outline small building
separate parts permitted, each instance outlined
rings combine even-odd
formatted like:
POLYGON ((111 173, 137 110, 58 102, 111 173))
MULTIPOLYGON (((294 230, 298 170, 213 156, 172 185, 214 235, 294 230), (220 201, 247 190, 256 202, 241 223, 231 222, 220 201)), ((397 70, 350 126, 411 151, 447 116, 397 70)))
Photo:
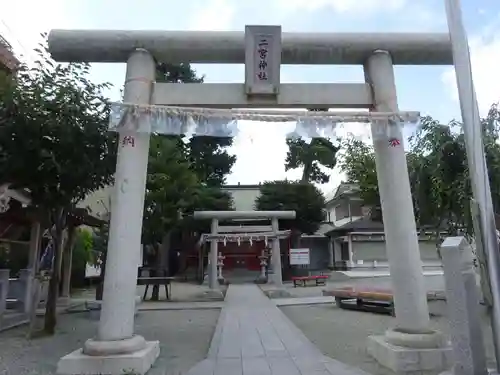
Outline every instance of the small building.
MULTIPOLYGON (((248 243, 228 243, 219 247, 222 254, 226 257, 224 266, 227 271, 236 268, 241 268, 251 271, 257 271, 261 268, 259 258, 266 245, 261 241, 256 241, 251 245, 248 243)), ((328 269, 329 263, 329 238, 324 234, 334 228, 329 222, 323 222, 317 232, 313 234, 302 234, 300 241, 300 248, 310 248, 310 264, 307 270, 314 271, 319 271, 328 269)), ((227 185, 222 188, 232 195, 234 208, 237 211, 244 211, 255 210, 256 199, 259 197, 261 185, 227 185)), ((281 240, 280 246, 282 255, 283 275, 286 278, 291 275, 289 261, 289 253, 291 246, 290 239, 281 240)), ((245 220, 244 225, 268 225, 271 223, 245 220)))
MULTIPOLYGON (((365 207, 359 196, 359 187, 354 184, 341 183, 327 203, 327 214, 333 224, 333 228, 324 234, 330 238, 332 245, 333 269, 339 269, 388 267, 384 229, 380 212, 373 212, 371 207, 365 207)), ((421 257, 424 267, 440 267, 441 264, 435 241, 432 234, 424 231, 418 235, 421 257)))

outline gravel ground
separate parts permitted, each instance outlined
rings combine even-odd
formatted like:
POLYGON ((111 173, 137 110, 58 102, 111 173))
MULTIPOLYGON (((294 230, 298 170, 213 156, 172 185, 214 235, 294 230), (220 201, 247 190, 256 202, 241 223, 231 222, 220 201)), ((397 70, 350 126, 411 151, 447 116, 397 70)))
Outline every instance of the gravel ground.
MULTIPOLYGON (((176 302, 194 302, 213 301, 214 299, 203 294, 209 290, 207 285, 202 285, 186 282, 173 282, 171 285, 171 301, 176 302)), ((95 299, 95 289, 81 289, 83 290, 78 290, 72 293, 72 298, 83 299, 95 299)), ((159 293, 160 302, 166 300, 165 290, 164 287, 161 287, 159 293)), ((137 286, 136 294, 142 297, 144 293, 145 286, 137 286)), ((151 293, 152 287, 149 287, 147 296, 148 302, 151 297, 151 293)), ((220 286, 220 290, 225 293, 227 289, 227 286, 220 286)))
MULTIPOLYGON (((281 307, 281 309, 291 320, 326 355, 332 358, 362 369, 369 373, 376 375, 394 375, 391 371, 378 365, 366 352, 367 336, 375 334, 383 334, 386 330, 394 325, 394 320, 392 316, 338 309, 333 303, 328 305, 300 306, 293 306, 281 307)), ((446 303, 442 301, 430 302, 430 311, 438 316, 432 316, 431 322, 433 327, 447 334, 449 330, 446 315, 446 303)), ((490 366, 494 368, 494 353, 491 335, 491 329, 485 313, 483 311, 483 330, 485 334, 485 340, 486 350, 490 366)))
MULTIPOLYGON (((160 340, 161 353, 153 368, 148 374, 155 375, 177 375, 186 371, 199 361, 205 358, 219 315, 220 310, 185 310, 181 311, 155 311, 141 312, 136 318, 136 333, 143 335, 147 340, 160 340)), ((58 332, 54 337, 47 337, 30 340, 26 340, 26 327, 13 329, 0 334, 0 375, 44 375, 55 374, 56 366, 59 358, 72 351, 80 348, 85 340, 95 335, 98 322, 89 319, 85 313, 59 315, 58 332)))

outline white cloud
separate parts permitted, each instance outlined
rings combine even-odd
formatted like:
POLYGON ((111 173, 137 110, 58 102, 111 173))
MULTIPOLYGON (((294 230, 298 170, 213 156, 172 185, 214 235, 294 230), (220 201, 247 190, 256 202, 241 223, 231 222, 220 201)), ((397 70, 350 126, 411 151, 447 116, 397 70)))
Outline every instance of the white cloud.
POLYGON ((188 30, 222 31, 229 30, 234 19, 235 9, 235 1, 221 0, 211 0, 205 2, 204 6, 195 10, 189 20, 188 25, 188 30))
POLYGON ((58 28, 71 27, 72 21, 65 9, 65 0, 48 0, 44 1, 39 1, 17 2, 9 1, 2 3, 2 12, 0 20, 0 34, 6 38, 12 45, 16 54, 23 56, 23 60, 29 63, 36 59, 36 55, 33 51, 42 40, 39 34, 47 32, 53 28, 58 28))
MULTIPOLYGON (((485 115, 492 104, 500 101, 500 71, 498 67, 498 61, 500 61, 500 27, 491 27, 491 25, 483 29, 480 35, 470 38, 469 42, 471 54, 471 60, 474 83, 480 111, 481 115, 485 115)), ((458 101, 458 93, 456 83, 456 79, 453 68, 449 68, 442 76, 443 81, 453 98, 458 101)))
MULTIPOLYGON (((288 149, 286 145, 286 135, 295 129, 295 123, 280 123, 245 121, 238 121, 239 132, 229 152, 237 156, 237 160, 228 179, 229 184, 253 184, 266 181, 285 179, 299 179, 303 170, 299 169, 285 172, 284 163, 288 149)), ((342 126, 337 130, 337 135, 342 138, 355 136, 367 140, 371 135, 369 124, 351 123, 342 126)), ((324 170, 330 177, 330 183, 318 186, 325 194, 329 194, 345 177, 338 167, 333 170, 324 170)))
POLYGON ((291 11, 305 10, 308 11, 314 11, 319 9, 328 7, 339 13, 364 13, 364 14, 377 12, 398 10, 404 7, 406 0, 279 0, 280 6, 291 11))

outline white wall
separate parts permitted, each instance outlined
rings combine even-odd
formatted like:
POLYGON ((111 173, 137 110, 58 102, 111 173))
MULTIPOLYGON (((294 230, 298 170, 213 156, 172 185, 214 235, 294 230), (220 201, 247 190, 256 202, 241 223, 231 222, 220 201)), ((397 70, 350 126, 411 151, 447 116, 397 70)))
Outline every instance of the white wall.
POLYGON ((90 213, 98 218, 105 219, 107 212, 110 208, 110 200, 112 192, 114 186, 110 185, 95 192, 88 196, 87 198, 80 202, 77 206, 81 208, 86 208, 90 209, 90 213))
POLYGON ((348 205, 347 201, 341 201, 336 204, 336 206, 331 206, 326 208, 327 214, 327 220, 329 219, 334 225, 335 227, 339 227, 362 218, 362 216, 354 216, 337 219, 336 211, 335 209, 338 205, 343 204, 348 205))
MULTIPOLYGON (((255 210, 255 202, 260 193, 260 188, 257 186, 248 187, 242 186, 240 187, 231 187, 222 189, 232 194, 235 210, 246 211, 250 211, 255 210)), ((109 186, 95 192, 87 197, 84 201, 80 202, 77 206, 84 208, 86 207, 90 209, 92 214, 102 218, 110 207, 110 202, 113 186, 109 186)))
MULTIPOLYGON (((352 241, 353 258, 353 262, 356 267, 359 261, 363 261, 365 267, 366 266, 376 260, 380 265, 388 262, 386 254, 385 241, 352 241)), ((432 241, 419 241, 420 255, 422 262, 427 265, 432 264, 440 264, 439 256, 438 256, 435 243, 432 241)))
POLYGON ((238 211, 251 211, 255 210, 255 202, 260 194, 260 187, 239 187, 237 188, 222 188, 231 194, 233 198, 234 209, 238 211))

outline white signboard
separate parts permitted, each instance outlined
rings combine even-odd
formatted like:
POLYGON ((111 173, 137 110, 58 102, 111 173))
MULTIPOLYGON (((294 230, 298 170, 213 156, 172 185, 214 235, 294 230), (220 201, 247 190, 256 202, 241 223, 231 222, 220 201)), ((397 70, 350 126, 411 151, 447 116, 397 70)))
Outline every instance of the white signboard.
POLYGON ((296 249, 290 249, 290 265, 309 265, 310 263, 310 249, 308 248, 298 248, 296 249))

